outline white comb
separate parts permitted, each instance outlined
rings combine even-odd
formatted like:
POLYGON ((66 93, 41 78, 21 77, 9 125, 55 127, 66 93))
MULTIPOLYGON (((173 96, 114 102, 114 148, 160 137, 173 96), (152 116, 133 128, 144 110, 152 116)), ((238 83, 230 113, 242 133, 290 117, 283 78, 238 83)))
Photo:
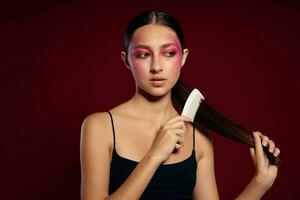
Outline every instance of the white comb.
POLYGON ((193 123, 194 119, 194 118, 202 100, 206 99, 203 96, 198 89, 193 89, 193 90, 189 95, 186 101, 181 115, 188 117, 192 120, 193 123))

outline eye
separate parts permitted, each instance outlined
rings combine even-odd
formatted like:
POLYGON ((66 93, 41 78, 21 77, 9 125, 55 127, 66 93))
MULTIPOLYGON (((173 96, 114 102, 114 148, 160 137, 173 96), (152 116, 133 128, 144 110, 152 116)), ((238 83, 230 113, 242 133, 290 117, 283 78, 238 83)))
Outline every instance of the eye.
POLYGON ((147 52, 139 52, 141 53, 136 53, 136 57, 139 58, 143 58, 143 59, 148 57, 150 54, 147 52))
POLYGON ((176 55, 176 52, 174 51, 169 51, 165 53, 165 56, 170 57, 172 57, 176 55))

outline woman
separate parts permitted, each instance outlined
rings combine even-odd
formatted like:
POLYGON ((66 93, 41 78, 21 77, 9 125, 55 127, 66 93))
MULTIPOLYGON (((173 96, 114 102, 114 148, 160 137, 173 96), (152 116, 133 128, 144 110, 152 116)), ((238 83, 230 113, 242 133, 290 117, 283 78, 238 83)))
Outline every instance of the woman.
MULTIPOLYGON (((147 11, 136 16, 128 25, 125 35, 125 48, 121 55, 125 65, 132 73, 136 86, 136 92, 132 98, 107 112, 94 113, 86 117, 82 125, 81 134, 81 159, 82 175, 81 198, 85 200, 116 199, 191 199, 212 200, 219 199, 214 170, 213 146, 210 140, 193 124, 189 118, 180 115, 174 106, 172 90, 179 79, 180 73, 188 55, 188 50, 184 46, 184 38, 182 30, 176 20, 166 13, 157 11, 147 11)), ((273 141, 259 132, 253 132, 255 148, 250 147, 250 151, 256 170, 252 179, 236 199, 260 199, 273 183, 277 174, 277 166, 271 164, 263 150, 263 146, 267 147, 272 156, 277 157, 280 152, 273 141)))

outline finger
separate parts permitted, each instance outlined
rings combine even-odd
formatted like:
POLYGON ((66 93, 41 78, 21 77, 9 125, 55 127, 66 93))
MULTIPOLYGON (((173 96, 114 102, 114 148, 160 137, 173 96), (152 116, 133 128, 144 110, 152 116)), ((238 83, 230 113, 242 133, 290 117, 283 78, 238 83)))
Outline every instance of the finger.
POLYGON ((267 146, 269 142, 269 138, 265 135, 264 136, 261 132, 257 131, 256 131, 259 136, 260 136, 262 143, 263 146, 266 147, 267 147, 267 146))
POLYGON ((182 145, 184 144, 184 138, 182 137, 178 137, 177 142, 175 143, 182 145))
POLYGON ((260 135, 260 136, 262 140, 262 144, 263 146, 267 146, 269 139, 268 137, 264 135, 260 135))
POLYGON ((175 117, 174 117, 167 121, 165 122, 169 124, 172 123, 179 121, 189 122, 193 121, 191 119, 185 116, 179 115, 175 117))
POLYGON ((185 131, 182 129, 173 129, 172 132, 179 137, 184 138, 185 134, 185 131))
POLYGON ((271 140, 268 141, 269 151, 271 153, 273 153, 275 149, 275 143, 271 140))
POLYGON ((179 118, 186 122, 192 122, 192 119, 186 116, 180 115, 180 117, 179 118))
POLYGON ((273 155, 276 157, 280 154, 280 149, 279 148, 275 148, 273 155))
POLYGON ((253 132, 254 140, 255 148, 255 152, 257 163, 258 164, 263 164, 264 160, 264 154, 262 146, 261 139, 259 135, 259 133, 255 132, 253 132))
POLYGON ((175 122, 169 125, 171 127, 169 128, 176 129, 183 129, 184 131, 184 133, 187 129, 187 124, 184 123, 186 122, 178 121, 176 122, 175 122))
POLYGON ((171 128, 171 125, 169 124, 161 124, 160 127, 161 130, 167 130, 171 128))
MULTIPOLYGON (((269 139, 268 137, 257 131, 258 135, 261 137, 262 141, 262 145, 266 147, 268 146, 268 150, 269 152, 274 154, 275 152, 276 146, 273 140, 269 139)), ((280 154, 280 151, 279 152, 280 154)))

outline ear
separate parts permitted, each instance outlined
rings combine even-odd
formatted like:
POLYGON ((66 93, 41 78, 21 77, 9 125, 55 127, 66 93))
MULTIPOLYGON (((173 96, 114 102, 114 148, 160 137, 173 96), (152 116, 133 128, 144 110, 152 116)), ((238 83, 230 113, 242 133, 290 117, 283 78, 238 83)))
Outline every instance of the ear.
POLYGON ((187 48, 186 48, 183 50, 182 59, 181 67, 183 67, 187 58, 189 52, 187 48))
POLYGON ((128 61, 127 55, 125 51, 122 51, 121 53, 121 57, 126 67, 130 70, 130 65, 128 61))

